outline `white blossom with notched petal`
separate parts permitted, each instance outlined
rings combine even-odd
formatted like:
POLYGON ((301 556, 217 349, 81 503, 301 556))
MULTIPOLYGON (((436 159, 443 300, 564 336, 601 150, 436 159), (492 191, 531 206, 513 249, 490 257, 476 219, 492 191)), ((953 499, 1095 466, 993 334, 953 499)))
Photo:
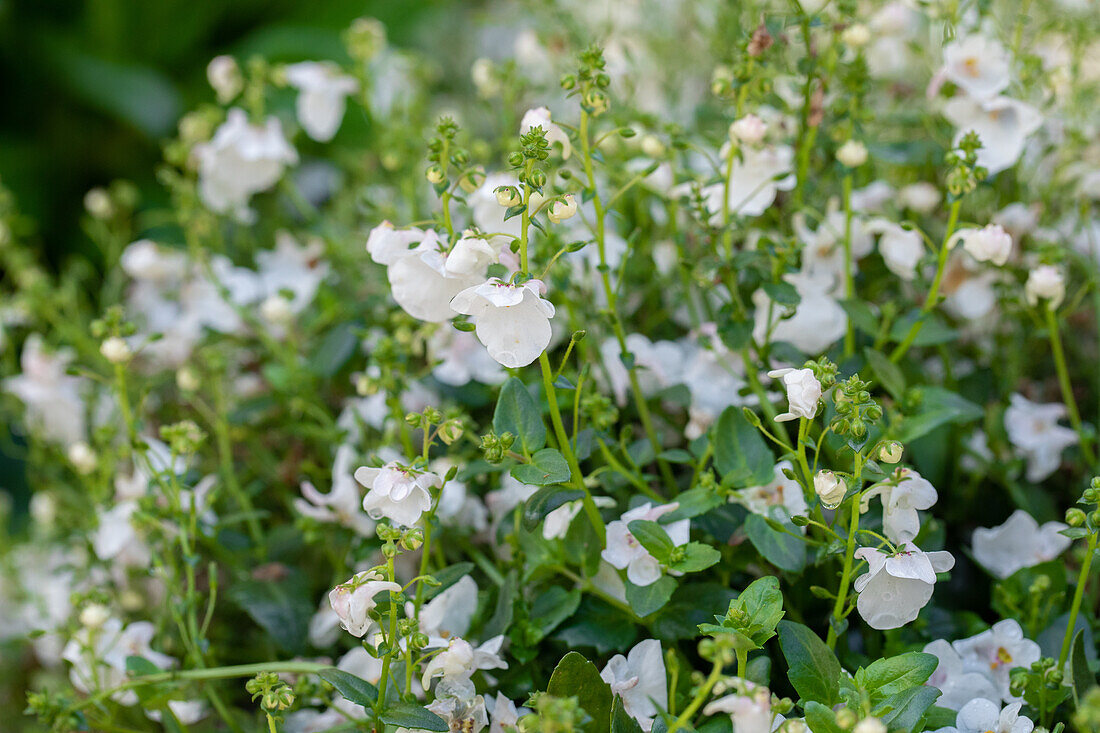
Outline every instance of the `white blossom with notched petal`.
POLYGON ((940 690, 942 694, 936 701, 937 705, 957 711, 969 701, 980 698, 997 701, 1001 698, 992 681, 981 671, 970 670, 965 667, 963 659, 953 645, 942 639, 931 642, 924 647, 923 652, 938 657, 938 666, 926 683, 940 690))
POLYGON ((374 262, 389 266, 411 253, 411 247, 421 242, 425 237, 425 231, 415 227, 397 229, 388 221, 384 221, 370 231, 366 244, 366 248, 374 262))
POLYGON ((376 607, 375 596, 383 591, 400 592, 402 587, 394 582, 384 580, 380 573, 364 570, 331 590, 328 597, 330 604, 340 621, 341 626, 355 637, 362 638, 374 623, 368 613, 376 607))
POLYGON ((1026 638, 1020 625, 1016 620, 1007 619, 998 622, 989 629, 967 639, 956 641, 952 644, 963 660, 965 668, 983 672, 994 684, 1000 699, 1008 701, 1015 699, 1010 690, 1010 674, 1012 669, 1018 667, 1027 668, 1042 655, 1038 644, 1026 638))
MULTIPOLYGON (((758 216, 772 206, 779 191, 791 190, 796 182, 792 166, 794 153, 791 147, 784 145, 777 146, 749 147, 742 148, 740 158, 735 160, 731 170, 727 206, 731 215, 758 216)), ((723 197, 726 187, 724 181, 702 188, 707 210, 711 212, 711 224, 720 224, 723 210, 723 197)), ((724 161, 728 150, 724 145, 721 154, 724 161)))
POLYGON ((282 177, 285 166, 297 164, 298 160, 297 152, 287 141, 277 118, 269 117, 263 126, 250 123, 247 114, 239 108, 229 109, 226 121, 219 127, 210 141, 196 145, 193 152, 198 162, 199 176, 199 194, 206 206, 216 213, 232 213, 243 219, 249 218, 248 203, 253 194, 269 189, 282 177))
POLYGON ((386 518, 397 524, 410 527, 416 524, 422 513, 430 509, 432 502, 431 489, 440 487, 442 482, 439 476, 430 472, 423 472, 403 467, 396 462, 390 462, 380 468, 360 467, 355 471, 354 478, 369 490, 363 501, 363 509, 374 519, 386 518))
POLYGON ((343 73, 337 65, 331 62, 313 62, 307 61, 286 66, 286 78, 289 85, 299 90, 296 106, 297 117, 303 128, 310 137, 320 142, 326 142, 332 139, 341 124, 346 108, 346 97, 359 91, 359 84, 356 79, 343 73))
POLYGON ((944 66, 942 72, 943 76, 960 88, 971 98, 980 100, 994 97, 1006 88, 1010 82, 1010 64, 1011 58, 1007 50, 998 41, 979 35, 971 35, 951 41, 944 48, 944 66))
POLYGON ((816 413, 822 394, 821 386, 812 369, 801 369, 785 368, 768 372, 768 376, 774 379, 782 379, 787 395, 789 405, 788 412, 778 415, 775 419, 778 423, 800 418, 813 419, 816 413))
POLYGON ((554 305, 542 297, 543 283, 538 280, 529 280, 521 285, 514 285, 497 278, 492 278, 482 284, 467 288, 453 297, 450 307, 458 313, 468 315, 475 319, 475 332, 492 357, 505 367, 514 368, 528 365, 540 356, 549 344, 551 337, 550 319, 555 315, 554 305))
POLYGON ((944 116, 959 129, 952 144, 957 145, 966 132, 977 132, 983 145, 977 152, 977 164, 986 168, 990 176, 1011 167, 1019 159, 1028 137, 1042 126, 1042 117, 1038 110, 1026 103, 1004 97, 997 97, 983 101, 957 96, 947 101, 944 106, 944 116))
POLYGON ((1018 393, 1010 396, 1010 405, 1005 411, 1004 424, 1009 440, 1027 459, 1026 477, 1029 481, 1038 482, 1052 474, 1060 464, 1062 450, 1078 442, 1077 434, 1071 429, 1058 424, 1058 420, 1066 416, 1066 407, 1060 403, 1035 404, 1018 393))
POLYGON ((964 250, 978 262, 990 262, 998 266, 1004 265, 1012 253, 1013 245, 1012 238, 1000 224, 991 224, 981 228, 968 228, 957 231, 948 242, 949 249, 961 241, 964 250))
POLYGON ((876 496, 880 498, 883 509, 883 527, 886 537, 894 543, 903 543, 910 542, 919 534, 920 524, 918 510, 927 510, 937 502, 938 495, 934 487, 915 470, 907 468, 899 468, 891 479, 878 483, 862 494, 861 505, 861 513, 868 510, 870 499, 876 496))
POLYGON ((1001 708, 1000 704, 986 699, 976 699, 967 703, 960 709, 956 718, 956 726, 942 728, 936 733, 1032 733, 1035 723, 1028 718, 1019 714, 1022 706, 1020 702, 1013 703, 1001 708))
MULTIPOLYGON (((601 557, 617 569, 627 569, 627 579, 636 586, 642 587, 650 585, 660 579, 662 574, 660 564, 637 539, 629 530, 629 523, 636 520, 656 521, 660 517, 678 508, 678 503, 653 506, 649 501, 624 513, 620 518, 607 524, 606 547, 601 553, 601 557)), ((690 519, 683 519, 662 526, 674 546, 682 546, 689 542, 690 519)))
POLYGON ((868 571, 854 580, 853 587, 858 594, 857 609, 860 615, 872 628, 880 630, 899 628, 916 619, 919 612, 931 599, 937 572, 945 572, 954 566, 954 557, 945 551, 926 553, 912 545, 902 545, 894 555, 875 548, 863 547, 856 551, 855 556, 868 561, 868 571))
POLYGON ((479 281, 480 277, 459 276, 447 271, 447 256, 442 250, 442 242, 434 231, 428 230, 418 246, 407 255, 398 259, 388 267, 387 273, 393 299, 410 315, 425 322, 443 322, 456 316, 450 302, 454 297, 479 281))
POLYGON ((869 223, 868 231, 879 235, 879 251, 888 270, 903 280, 911 281, 915 278, 918 264, 925 251, 925 246, 921 235, 916 229, 908 229, 887 220, 878 219, 869 223))
POLYGON ((601 677, 610 687, 613 694, 622 697, 624 711, 636 720, 642 729, 648 733, 652 729, 655 716, 667 708, 667 683, 665 666, 660 642, 654 639, 647 639, 636 644, 625 657, 621 653, 613 656, 601 672, 601 677))
POLYGON ((74 356, 70 350, 60 350, 54 353, 47 353, 41 336, 32 333, 25 341, 20 359, 22 371, 19 375, 3 380, 3 388, 25 404, 27 424, 45 439, 66 445, 86 439, 85 406, 81 395, 86 383, 84 379, 65 373, 74 356))
POLYGON ((790 343, 804 353, 813 355, 821 353, 845 334, 848 321, 847 314, 836 299, 829 294, 836 282, 833 277, 812 277, 802 273, 792 273, 783 278, 794 286, 801 298, 791 317, 783 318, 784 307, 772 303, 763 288, 754 292, 755 318, 753 334, 758 343, 766 342, 770 333, 770 341, 790 343))
POLYGON ((1072 541, 1060 533, 1068 527, 1061 522, 1053 521, 1040 525, 1030 514, 1018 508, 1003 524, 990 528, 978 528, 973 532, 972 547, 975 559, 998 578, 1006 578, 1021 569, 1039 564, 1056 558, 1069 547, 1072 541))

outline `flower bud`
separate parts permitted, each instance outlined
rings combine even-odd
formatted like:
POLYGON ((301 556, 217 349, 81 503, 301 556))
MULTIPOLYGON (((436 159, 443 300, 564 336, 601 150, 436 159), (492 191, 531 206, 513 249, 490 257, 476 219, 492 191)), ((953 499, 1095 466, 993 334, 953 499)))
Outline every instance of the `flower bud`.
POLYGON ((109 194, 105 189, 97 187, 90 190, 85 194, 84 201, 84 207, 91 216, 97 219, 102 220, 111 218, 115 213, 113 204, 109 194))
POLYGON ((1060 305, 1065 295, 1065 279, 1063 273, 1058 267, 1050 265, 1041 265, 1030 272, 1025 285, 1025 293, 1028 303, 1033 306, 1037 305, 1040 300, 1046 300, 1048 308, 1055 309, 1060 305))
POLYGON ((850 168, 855 168, 864 164, 868 158, 868 152, 865 146, 861 142, 853 140, 849 140, 842 145, 837 151, 836 156, 838 161, 843 165, 850 168))
POLYGON ((104 605, 97 603, 91 603, 83 608, 79 616, 79 620, 82 626, 91 629, 99 629, 110 617, 110 612, 104 605))
POLYGON ((871 41, 871 34, 869 29, 866 25, 859 23, 855 23, 846 28, 841 35, 841 40, 847 45, 856 48, 860 48, 865 46, 871 41))
POLYGON ((95 452, 86 442, 79 441, 68 447, 67 455, 74 468, 79 474, 84 475, 90 474, 95 468, 97 464, 97 456, 95 452))
POLYGON ((847 489, 845 482, 831 471, 821 470, 814 477, 814 490, 826 509, 835 509, 842 501, 847 489))
POLYGON ((101 354, 112 364, 121 364, 126 362, 132 357, 132 352, 126 341, 115 335, 104 340, 101 345, 100 350, 101 354))
POLYGON ((531 173, 527 180, 535 188, 540 189, 546 185, 546 175, 544 171, 535 168, 531 173))
POLYGON ((200 385, 200 381, 198 376, 192 368, 185 366, 179 369, 176 374, 176 382, 177 386, 181 391, 188 392, 193 392, 199 389, 200 385))
POLYGON ((515 186, 501 186, 495 189, 496 199, 498 204, 503 207, 509 208, 518 205, 522 203, 522 198, 518 190, 515 186))
POLYGON ((265 299, 261 305, 260 310, 261 315, 267 322, 277 325, 287 325, 293 318, 293 312, 287 299, 279 294, 274 294, 265 299))
POLYGON ((891 464, 897 464, 901 459, 904 452, 904 447, 899 441, 890 441, 881 445, 878 454, 879 460, 891 464))
POLYGON ((572 217, 577 213, 578 207, 575 198, 572 194, 567 194, 561 199, 553 203, 548 210, 548 217, 552 223, 559 223, 572 217))
POLYGON ((756 145, 762 142, 767 132, 767 126, 760 118, 753 114, 749 114, 731 123, 729 130, 730 141, 738 141, 750 145, 756 145))
POLYGON ((438 435, 445 445, 451 445, 463 436, 464 428, 460 419, 453 419, 447 421, 441 425, 438 431, 438 435))
POLYGON ((1079 527, 1085 524, 1086 519, 1086 515, 1084 511, 1076 507, 1072 507, 1066 510, 1065 519, 1066 524, 1072 527, 1079 527))
POLYGON ((844 729, 849 729, 856 723, 856 714, 851 710, 847 708, 844 708, 836 712, 836 722, 838 726, 844 729))
POLYGON ((233 57, 226 55, 220 55, 213 58, 209 63, 206 70, 207 79, 215 93, 219 104, 226 104, 232 101, 244 88, 244 80, 239 66, 233 57))
POLYGON ((887 733, 887 728, 883 722, 877 717, 868 717, 859 721, 855 726, 852 733, 887 733))
POLYGON ((653 158, 660 158, 665 154, 666 149, 663 143, 654 135, 644 135, 641 141, 641 148, 643 153, 647 156, 653 158))
POLYGON ((425 176, 429 183, 433 185, 438 185, 442 183, 446 180, 442 167, 437 164, 429 167, 425 172, 425 176))

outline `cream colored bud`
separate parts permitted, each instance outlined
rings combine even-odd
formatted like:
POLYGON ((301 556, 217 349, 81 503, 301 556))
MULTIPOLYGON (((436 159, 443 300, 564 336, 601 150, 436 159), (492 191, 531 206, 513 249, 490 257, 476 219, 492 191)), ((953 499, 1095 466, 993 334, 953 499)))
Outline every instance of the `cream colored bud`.
POLYGON ((864 164, 868 158, 868 152, 865 146, 861 142, 853 140, 849 140, 842 145, 838 150, 836 154, 837 160, 843 165, 850 168, 855 168, 864 164))
POLYGON ((112 364, 121 364, 129 361, 132 356, 132 350, 126 341, 120 337, 116 336, 112 336, 104 340, 101 345, 100 350, 101 354, 112 364))
POLYGON ((865 25, 860 23, 856 23, 849 26, 842 32, 841 39, 845 44, 852 47, 859 48, 866 46, 871 41, 871 34, 870 29, 865 25))
POLYGON ((836 508, 842 501, 847 489, 845 482, 831 471, 821 470, 814 477, 814 490, 824 506, 830 509, 836 508))
POLYGON ((91 603, 82 609, 79 616, 79 620, 82 626, 89 629, 99 629, 110 617, 110 612, 103 604, 91 603))
POLYGON ((82 475, 86 475, 92 472, 96 467, 98 458, 96 453, 86 442, 80 441, 69 446, 67 455, 75 470, 82 475))
POLYGON ((261 316, 270 323, 280 325, 284 325, 288 323, 292 320, 294 315, 289 302, 286 298, 279 294, 275 294, 265 299, 260 308, 261 316))
POLYGON ((561 199, 553 203, 548 210, 548 217, 552 223, 558 223, 573 217, 577 212, 578 207, 575 198, 572 194, 567 194, 561 199))
POLYGON ((181 391, 188 392, 193 392, 199 389, 200 385, 200 381, 198 376, 194 370, 190 367, 184 366, 179 369, 176 374, 176 382, 177 386, 181 391))

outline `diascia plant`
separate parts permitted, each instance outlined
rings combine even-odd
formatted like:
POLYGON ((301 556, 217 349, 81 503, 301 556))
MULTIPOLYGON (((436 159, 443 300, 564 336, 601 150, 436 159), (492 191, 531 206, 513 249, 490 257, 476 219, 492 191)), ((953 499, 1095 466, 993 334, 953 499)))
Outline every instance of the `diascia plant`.
POLYGON ((4 730, 111 731, 742 733, 1013 733, 1100 729, 1096 555, 1100 529, 1098 323, 1100 312, 1099 16, 1091 2, 557 2, 458 15, 422 55, 389 47, 380 24, 363 18, 346 31, 342 60, 212 59, 210 103, 186 115, 164 150, 161 203, 145 202, 123 181, 87 193, 85 229, 96 250, 53 273, 35 256, 33 227, 7 192, 0 195, 4 412, 14 429, 3 450, 20 461, 32 492, 29 505, 5 506, 0 560, 0 706, 4 730))

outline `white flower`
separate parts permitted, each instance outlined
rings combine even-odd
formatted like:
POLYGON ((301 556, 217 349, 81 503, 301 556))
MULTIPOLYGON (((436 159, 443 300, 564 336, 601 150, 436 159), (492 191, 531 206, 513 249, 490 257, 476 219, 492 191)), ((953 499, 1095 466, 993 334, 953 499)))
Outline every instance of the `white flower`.
POLYGON ((992 681, 981 671, 967 670, 964 666, 964 661, 952 644, 944 640, 937 640, 925 645, 923 652, 937 657, 939 665, 928 680, 927 684, 940 690, 942 694, 936 701, 937 705, 954 710, 958 710, 969 701, 981 698, 997 701, 1001 698, 992 681))
POLYGON ((220 213, 231 212, 244 219, 248 216, 248 203, 252 195, 272 187, 283 176, 284 166, 298 163, 297 151, 285 140, 278 118, 269 117, 263 126, 251 124, 245 112, 237 107, 229 110, 226 121, 219 127, 210 141, 195 146, 194 150, 199 170, 199 192, 204 204, 213 211, 220 213))
POLYGON ((883 527, 886 538, 895 543, 911 542, 919 533, 920 525, 918 510, 927 510, 937 502, 938 495, 934 487, 916 471, 908 468, 898 468, 892 479, 876 484, 862 494, 860 512, 867 511, 871 497, 879 496, 883 507, 883 527))
MULTIPOLYGON (((580 512, 583 507, 583 500, 576 500, 565 503, 548 513, 544 519, 542 529, 542 535, 546 540, 564 539, 573 520, 580 512)), ((615 501, 609 497, 597 496, 592 498, 596 506, 604 508, 616 505, 615 501)))
POLYGON ((1018 702, 1008 705, 1002 709, 999 704, 986 699, 975 699, 963 706, 958 712, 955 728, 948 727, 939 730, 951 733, 1032 733, 1035 723, 1026 717, 1018 715, 1023 703, 1018 702))
POLYGON ((549 344, 551 337, 550 319, 555 315, 554 305, 540 295, 544 285, 541 281, 532 279, 521 285, 514 285, 497 278, 492 278, 480 285, 470 287, 455 295, 451 301, 451 308, 458 313, 472 316, 476 321, 475 333, 492 357, 505 367, 514 368, 528 365, 540 356, 549 344))
POLYGON ((1047 300, 1047 308, 1056 309, 1064 299, 1065 293, 1065 277, 1060 268, 1052 265, 1040 265, 1030 272, 1025 285, 1025 292, 1028 303, 1033 306, 1037 305, 1040 299, 1047 300))
POLYGON ((108 561, 121 568, 132 567, 146 567, 151 559, 151 551, 145 543, 142 535, 132 522, 132 516, 138 509, 137 500, 129 499, 119 502, 110 509, 100 514, 97 528, 91 538, 93 551, 99 560, 108 561))
POLYGON ((996 527, 975 529, 972 539, 972 547, 975 559, 998 578, 1006 578, 1021 569, 1054 559, 1070 546, 1071 540, 1059 533, 1068 526, 1055 520, 1041 525, 1025 510, 1017 509, 1004 523, 996 527))
POLYGON ((418 320, 429 322, 443 322, 456 316, 450 302, 455 296, 476 283, 479 278, 454 275, 446 269, 447 256, 443 253, 441 240, 434 231, 429 230, 416 248, 390 265, 387 272, 393 298, 405 311, 418 320))
POLYGON ((841 503, 847 491, 847 485, 843 479, 836 476, 834 472, 826 470, 821 470, 816 473, 813 479, 814 489, 825 508, 834 509, 841 503))
POLYGON ((375 596, 385 591, 400 592, 402 587, 394 582, 384 580, 381 574, 371 571, 363 571, 331 590, 328 597, 331 607, 338 617, 343 628, 357 638, 362 638, 375 622, 368 615, 376 607, 375 596))
MULTIPOLYGON (((846 225, 846 217, 834 200, 829 203, 826 215, 815 231, 806 225, 804 216, 800 213, 793 216, 792 225, 803 247, 801 273, 816 283, 823 284, 830 279, 839 286, 843 283, 846 264, 844 245, 844 236, 846 225)), ((858 260, 870 254, 873 248, 873 239, 870 231, 859 217, 852 217, 849 241, 853 264, 858 260)))
POLYGON ((233 100, 244 89, 244 80, 238 64, 232 56, 220 55, 211 59, 206 69, 207 80, 215 92, 219 104, 226 104, 233 100))
POLYGON ((949 249, 961 240, 964 250, 979 262, 991 262, 998 266, 1004 266, 1012 252, 1013 242, 1011 237, 999 224, 990 224, 980 229, 970 228, 957 231, 948 243, 949 249))
POLYGON ((1010 57, 1007 51, 998 41, 979 35, 971 35, 953 41, 944 47, 944 66, 941 72, 945 78, 964 90, 969 97, 979 100, 989 99, 1004 90, 1010 84, 1010 57))
POLYGON ((984 101, 977 101, 969 97, 956 96, 944 104, 944 116, 959 129, 953 142, 956 146, 966 132, 973 131, 979 135, 982 146, 977 152, 977 164, 985 167, 991 176, 1012 166, 1021 155, 1027 138, 1042 125, 1042 115, 1033 107, 1023 102, 1003 97, 997 97, 984 101))
POLYGON ((983 672, 993 683, 1002 700, 1013 700, 1010 688, 1010 673, 1013 668, 1020 667, 1027 668, 1042 655, 1038 644, 1024 637, 1023 630, 1017 621, 1009 619, 1000 621, 987 630, 967 639, 955 641, 953 645, 963 660, 965 668, 983 672))
POLYGON ((522 118, 520 126, 520 135, 524 135, 534 127, 540 127, 544 131, 547 142, 551 144, 557 143, 562 146, 562 159, 568 159, 571 154, 571 145, 568 137, 562 129, 551 121, 551 114, 549 109, 545 107, 539 107, 528 110, 522 118))
POLYGON ((440 477, 433 473, 417 471, 403 467, 394 461, 380 468, 360 467, 355 471, 354 478, 369 490, 363 501, 363 508, 372 519, 385 517, 397 524, 409 527, 414 526, 423 512, 429 510, 432 504, 431 489, 441 487, 440 477))
POLYGON ((431 679, 438 676, 449 682, 466 681, 478 670, 499 669, 508 669, 508 664, 499 656, 504 639, 503 635, 498 635, 475 648, 468 642, 460 638, 454 638, 449 641, 446 648, 435 656, 425 665, 422 677, 422 684, 426 689, 430 684, 431 679))
POLYGON ((767 125, 757 116, 753 114, 748 114, 731 123, 729 130, 729 136, 731 140, 737 140, 748 145, 757 145, 763 141, 767 131, 767 125))
POLYGON ((863 165, 868 160, 868 152, 864 144, 855 140, 847 140, 837 151, 836 156, 838 161, 843 165, 850 168, 855 168, 863 165))
POLYGON ((787 477, 785 471, 793 471, 793 464, 786 459, 776 464, 772 482, 764 485, 739 490, 732 495, 730 500, 739 502, 754 513, 770 516, 770 508, 781 506, 785 508, 789 516, 806 515, 809 509, 801 487, 798 481, 787 477))
POLYGON ((930 213, 939 203, 942 197, 936 186, 928 182, 919 182, 902 187, 898 194, 898 201, 900 205, 919 213, 930 213))
MULTIPOLYGON (((137 656, 144 658, 160 669, 170 669, 178 664, 174 658, 154 650, 149 646, 155 634, 155 626, 149 621, 138 621, 123 627, 122 622, 116 618, 111 618, 98 627, 84 627, 77 631, 63 649, 61 656, 72 665, 69 675, 72 685, 79 691, 86 694, 121 686, 129 677, 126 661, 128 657, 137 656)), ((138 696, 132 689, 113 693, 110 698, 123 705, 128 706, 138 703, 138 696)))
MULTIPOLYGON (((478 606, 478 586, 471 576, 466 575, 449 587, 439 593, 421 607, 419 619, 419 630, 429 637, 428 647, 434 648, 446 646, 450 638, 463 636, 467 633, 478 606)), ((406 614, 411 617, 415 616, 415 608, 413 602, 406 602, 406 614)))
POLYGON ((768 376, 774 379, 782 379, 786 391, 789 404, 789 411, 774 418, 779 422, 789 421, 799 418, 814 419, 822 393, 821 386, 812 369, 801 369, 785 368, 768 372, 768 376))
MULTIPOLYGON (((780 146, 748 147, 742 149, 740 159, 735 160, 731 170, 728 200, 730 214, 746 216, 759 216, 774 203, 778 190, 788 191, 794 187, 796 179, 792 173, 793 149, 785 144, 780 146)), ((722 200, 725 184, 721 182, 703 188, 702 192, 713 224, 721 224, 722 210, 722 200)), ((721 154, 725 159, 725 147, 721 154)))
POLYGON ((575 197, 571 194, 567 194, 559 200, 554 201, 546 214, 551 222, 556 224, 571 218, 577 213, 578 207, 575 197))
MULTIPOLYGON (((643 334, 631 333, 625 337, 627 350, 633 357, 639 384, 644 394, 649 395, 678 383, 687 357, 685 349, 675 342, 667 341, 653 342, 643 334)), ((615 400, 620 406, 626 403, 630 386, 630 374, 622 360, 620 345, 616 337, 609 337, 600 345, 600 353, 615 400)))
POLYGON ((665 666, 660 641, 648 638, 636 644, 625 657, 621 653, 613 656, 601 672, 601 677, 610 687, 613 695, 619 695, 622 699, 625 712, 636 720, 644 731, 651 731, 656 715, 667 708, 667 686, 665 666))
POLYGON ((970 321, 977 321, 989 315, 997 305, 997 295, 994 289, 999 273, 989 268, 982 267, 968 255, 953 252, 949 257, 944 273, 941 289, 945 296, 945 308, 955 317, 970 321))
POLYGON ((925 249, 921 234, 916 229, 907 229, 889 221, 879 219, 869 223, 868 231, 880 234, 879 251, 887 268, 902 280, 911 281, 915 278, 917 267, 925 249))
POLYGON ((774 715, 771 708, 771 692, 766 687, 754 685, 747 681, 740 681, 741 685, 748 694, 735 693, 726 695, 711 702, 704 709, 704 715, 712 715, 718 712, 728 713, 731 717, 733 729, 737 733, 771 733, 782 720, 782 716, 774 715))
POLYGON ((68 375, 66 370, 73 357, 71 350, 60 350, 53 354, 46 352, 41 336, 32 333, 24 343, 20 362, 22 374, 3 380, 3 388, 25 404, 27 425, 47 440, 64 444, 70 444, 86 438, 85 407, 81 396, 85 383, 83 379, 68 375))
MULTIPOLYGON (((601 553, 601 557, 617 569, 627 569, 627 579, 636 586, 647 586, 659 580, 662 574, 660 564, 630 532, 629 523, 636 520, 644 520, 655 521, 660 517, 675 510, 679 505, 675 502, 663 505, 653 506, 649 501, 624 513, 619 520, 612 521, 607 525, 606 540, 606 547, 601 553)), ((686 545, 689 539, 690 519, 683 519, 662 526, 675 546, 686 545)))
POLYGON ((912 545, 902 545, 896 554, 890 555, 876 548, 862 547, 856 551, 855 556, 868 561, 868 571, 856 579, 853 586, 858 595, 857 606, 860 615, 872 628, 880 630, 898 628, 916 619, 919 612, 931 599, 937 572, 945 572, 953 567, 954 559, 949 552, 924 552, 912 545))
POLYGON ((397 229, 388 221, 384 221, 370 231, 366 244, 366 248, 373 261, 389 266, 411 253, 410 247, 421 242, 424 238, 425 232, 418 228, 397 229))
POLYGON ((279 295, 286 301, 285 292, 290 295, 287 305, 293 314, 301 313, 313 300, 318 289, 329 273, 331 267, 323 259, 324 241, 317 237, 312 238, 303 246, 287 231, 278 231, 275 238, 275 249, 260 251, 256 255, 260 290, 269 297, 279 295))
POLYGON ((870 29, 865 25, 861 23, 854 23, 845 29, 841 34, 841 38, 844 43, 852 47, 861 48, 869 43, 872 38, 870 29))
POLYGON ((492 358, 479 342, 474 334, 450 328, 444 327, 434 332, 428 341, 428 349, 432 363, 436 363, 432 371, 433 377, 441 383, 453 386, 462 386, 474 380, 485 384, 498 384, 504 380, 506 373, 498 362, 492 358))
POLYGON ((1009 440, 1027 459, 1026 477, 1028 481, 1039 482, 1053 473, 1060 463, 1062 450, 1077 442, 1077 435, 1072 429, 1059 425, 1058 421, 1066 415, 1066 407, 1059 403, 1035 404, 1017 393, 1010 396, 1010 405, 1005 412, 1004 423, 1009 440))
POLYGON ((326 494, 321 492, 309 481, 302 482, 300 488, 303 498, 296 498, 293 502, 295 509, 303 515, 321 522, 335 522, 352 529, 362 536, 370 536, 373 532, 375 524, 363 511, 359 488, 352 475, 352 464, 357 453, 351 444, 342 444, 336 449, 332 471, 331 490, 326 494))
POLYGON ((491 264, 498 261, 500 253, 500 247, 495 246, 472 230, 466 230, 448 254, 445 265, 448 273, 462 277, 473 277, 480 278, 484 277, 486 268, 491 264))
POLYGON ((490 719, 489 733, 514 733, 518 728, 519 719, 530 712, 528 709, 516 706, 514 702, 502 693, 498 691, 495 698, 489 698, 488 702, 492 703, 489 712, 490 719))
POLYGON ((307 61, 286 66, 286 78, 288 83, 299 90, 296 106, 297 117, 303 128, 310 137, 322 143, 332 139, 339 127, 345 112, 347 96, 358 91, 359 85, 356 79, 343 73, 336 64, 329 62, 311 62, 307 61))
POLYGON ((834 277, 813 277, 800 273, 788 274, 784 279, 795 287, 801 299, 790 318, 783 318, 784 308, 772 303, 762 288, 753 293, 755 318, 753 334, 758 343, 764 343, 770 333, 772 341, 790 343, 805 354, 820 354, 846 333, 848 318, 838 301, 828 294, 833 286, 834 277))

